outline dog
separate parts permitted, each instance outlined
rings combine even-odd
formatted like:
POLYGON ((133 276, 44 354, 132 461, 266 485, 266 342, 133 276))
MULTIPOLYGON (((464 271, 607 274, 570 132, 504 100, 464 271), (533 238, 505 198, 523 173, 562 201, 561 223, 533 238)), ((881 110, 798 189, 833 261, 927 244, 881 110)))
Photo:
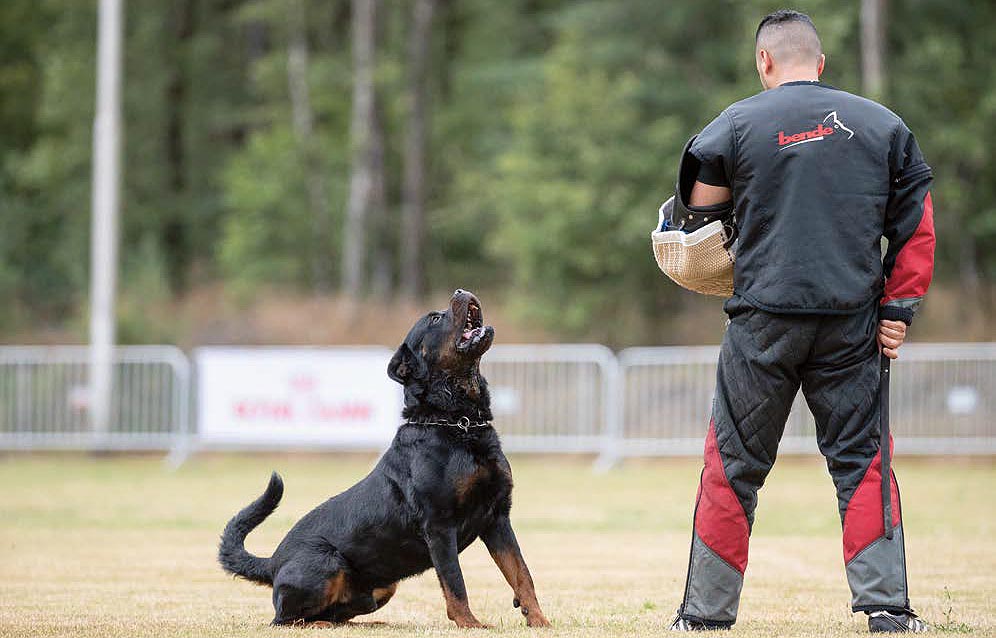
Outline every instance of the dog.
POLYGON ((368 476, 350 488, 315 508, 294 526, 269 558, 254 556, 244 548, 245 537, 278 507, 284 484, 275 471, 263 495, 230 519, 221 537, 218 559, 225 571, 273 589, 274 624, 338 624, 382 608, 394 594, 399 582, 434 567, 442 589, 448 618, 461 628, 485 627, 471 611, 458 554, 480 537, 513 591, 513 602, 531 627, 550 626, 538 603, 532 579, 509 519, 513 482, 510 468, 493 425, 488 386, 479 369, 480 359, 493 343, 494 327, 484 325, 481 303, 472 293, 457 289, 445 311, 430 312, 416 322, 388 365, 388 377, 404 386, 403 421, 391 445, 368 476))

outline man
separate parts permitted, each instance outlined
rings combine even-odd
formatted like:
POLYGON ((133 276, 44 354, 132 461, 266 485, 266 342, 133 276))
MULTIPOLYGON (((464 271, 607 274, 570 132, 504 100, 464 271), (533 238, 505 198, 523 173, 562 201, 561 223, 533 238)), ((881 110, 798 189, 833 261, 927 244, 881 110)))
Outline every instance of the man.
POLYGON ((756 33, 756 65, 764 91, 727 108, 696 137, 683 161, 700 164, 688 203, 690 211, 733 201, 738 234, 733 296, 724 304, 729 320, 720 355, 713 415, 705 443, 705 463, 696 503, 690 562, 683 600, 672 630, 730 628, 736 619, 758 491, 772 467, 790 408, 800 386, 816 421, 818 443, 836 487, 843 528, 844 557, 854 612, 868 613, 870 631, 917 632, 927 629, 909 605, 898 487, 891 477, 893 533, 885 534, 879 436, 879 351, 894 360, 932 275, 934 236, 929 186, 932 176, 910 131, 899 117, 876 103, 819 83, 825 60, 814 24, 804 13, 782 10, 763 18, 756 33), (888 239, 888 251, 882 258, 881 237, 888 239))

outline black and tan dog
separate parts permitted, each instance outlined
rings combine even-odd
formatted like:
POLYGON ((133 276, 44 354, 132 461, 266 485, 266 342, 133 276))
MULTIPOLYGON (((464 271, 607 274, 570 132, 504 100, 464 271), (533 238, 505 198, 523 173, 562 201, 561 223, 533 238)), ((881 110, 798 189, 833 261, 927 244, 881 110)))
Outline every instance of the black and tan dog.
POLYGON ((481 304, 473 294, 457 289, 446 312, 430 312, 415 324, 389 363, 388 376, 404 385, 404 420, 387 452, 368 476, 349 489, 318 506, 295 525, 269 559, 250 555, 243 546, 246 535, 276 509, 283 492, 282 479, 274 472, 264 495, 237 514, 225 527, 219 550, 219 560, 226 571, 273 588, 274 624, 313 622, 339 623, 379 609, 392 598, 399 581, 434 567, 445 597, 448 617, 461 627, 483 627, 471 611, 457 554, 480 537, 514 592, 513 605, 520 608, 529 626, 550 626, 536 599, 532 578, 521 553, 509 519, 512 485, 511 471, 493 426, 487 383, 478 370, 480 359, 493 342, 494 328, 484 325, 481 304))

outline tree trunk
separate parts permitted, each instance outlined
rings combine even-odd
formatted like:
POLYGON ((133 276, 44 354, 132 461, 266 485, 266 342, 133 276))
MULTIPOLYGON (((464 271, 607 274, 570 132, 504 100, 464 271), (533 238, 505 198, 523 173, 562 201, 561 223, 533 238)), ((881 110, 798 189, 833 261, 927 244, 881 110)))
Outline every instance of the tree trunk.
POLYGON ((186 272, 190 259, 190 245, 185 217, 183 211, 186 207, 184 201, 188 189, 185 144, 185 117, 189 95, 187 78, 188 70, 186 62, 189 42, 195 32, 196 0, 182 0, 173 4, 170 14, 169 28, 171 33, 170 72, 166 87, 166 155, 168 188, 173 209, 163 220, 160 232, 167 273, 171 289, 176 293, 186 286, 186 272))
POLYGON ((402 258, 401 279, 403 295, 410 300, 419 299, 424 292, 424 256, 427 146, 426 142, 429 123, 429 90, 427 78, 428 59, 430 54, 433 15, 436 7, 436 0, 415 0, 408 49, 408 120, 404 159, 404 179, 402 199, 402 235, 401 240, 402 258))
MULTIPOLYGON (((352 0, 354 86, 351 125, 352 153, 352 167, 343 252, 342 287, 346 297, 357 300, 364 289, 367 246, 367 223, 373 220, 375 229, 380 229, 376 221, 384 216, 383 212, 386 201, 384 173, 384 142, 375 84, 378 0, 352 0)), ((377 268, 386 268, 382 263, 377 268)))
MULTIPOLYGON (((962 211, 952 225, 962 230, 957 234, 958 254, 957 261, 959 276, 958 281, 962 300, 959 317, 964 322, 971 322, 978 311, 985 303, 985 294, 978 262, 978 252, 976 240, 969 227, 971 215, 962 211)), ((979 182, 979 174, 970 161, 958 162, 957 173, 963 192, 971 192, 974 184, 979 182)))
POLYGON ((304 0, 292 0, 289 10, 289 36, 287 70, 289 92, 291 100, 293 127, 298 149, 298 153, 305 176, 311 222, 311 254, 312 288, 317 293, 329 292, 330 284, 330 274, 329 203, 319 142, 315 139, 314 120, 308 78, 309 56, 307 36, 307 18, 304 0))
POLYGON ((885 82, 885 64, 884 60, 886 44, 886 22, 887 0, 861 0, 861 53, 863 88, 865 95, 873 99, 880 99, 884 96, 885 82))

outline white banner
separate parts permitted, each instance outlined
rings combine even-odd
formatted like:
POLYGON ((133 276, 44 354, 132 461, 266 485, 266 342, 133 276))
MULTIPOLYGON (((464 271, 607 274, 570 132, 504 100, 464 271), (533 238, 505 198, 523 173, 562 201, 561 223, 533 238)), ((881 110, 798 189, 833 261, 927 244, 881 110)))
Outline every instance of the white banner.
POLYGON ((386 448, 400 422, 402 387, 388 378, 386 371, 392 352, 385 348, 243 348, 209 347, 196 350, 198 382, 198 434, 203 442, 236 445, 307 445, 367 448, 386 448))

